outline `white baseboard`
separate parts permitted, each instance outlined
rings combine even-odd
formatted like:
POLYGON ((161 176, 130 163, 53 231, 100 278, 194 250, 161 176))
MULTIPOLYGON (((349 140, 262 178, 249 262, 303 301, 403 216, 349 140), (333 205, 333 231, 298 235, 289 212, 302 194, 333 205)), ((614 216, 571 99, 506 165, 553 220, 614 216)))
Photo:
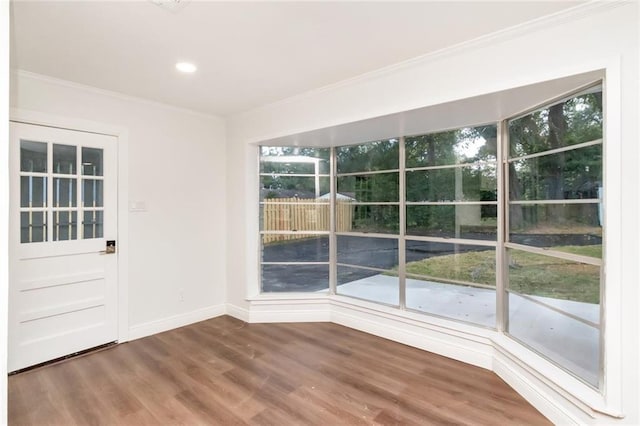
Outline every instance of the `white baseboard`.
POLYGON ((220 304, 212 306, 158 320, 153 321, 133 326, 129 330, 129 340, 133 340, 181 327, 194 323, 226 314, 226 308, 225 304, 220 304))
POLYGON ((421 325, 389 319, 371 312, 355 311, 334 306, 332 312, 332 322, 351 328, 440 355, 486 369, 491 369, 493 348, 489 339, 483 339, 485 342, 478 342, 478 338, 468 339, 450 335, 449 333, 437 331, 432 327, 422 327, 421 325))
POLYGON ((256 323, 297 322, 327 322, 331 321, 331 302, 325 298, 317 299, 302 300, 298 299, 278 300, 261 300, 252 302, 249 314, 249 322, 256 323))
POLYGON ((226 304, 226 314, 244 322, 249 322, 250 319, 249 314, 249 310, 247 309, 241 308, 235 305, 230 304, 226 304))
POLYGON ((580 420, 562 407, 560 398, 552 400, 548 396, 548 392, 541 392, 539 388, 533 384, 533 379, 515 363, 503 355, 496 351, 492 370, 510 386, 553 423, 560 425, 577 425, 586 424, 585 420, 580 420))

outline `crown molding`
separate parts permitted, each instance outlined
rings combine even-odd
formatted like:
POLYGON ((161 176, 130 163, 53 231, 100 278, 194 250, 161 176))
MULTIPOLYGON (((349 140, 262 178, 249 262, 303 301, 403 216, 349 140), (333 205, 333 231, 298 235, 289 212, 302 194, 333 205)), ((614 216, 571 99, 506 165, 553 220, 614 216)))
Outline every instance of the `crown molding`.
POLYGON ((145 105, 177 112, 185 113, 190 115, 208 119, 212 119, 224 122, 225 119, 223 117, 194 110, 180 107, 165 103, 125 94, 118 92, 99 88, 75 82, 28 71, 20 69, 11 70, 12 77, 26 78, 36 80, 69 88, 83 91, 98 95, 105 96, 124 101, 137 103, 145 105))
POLYGON ((272 108, 282 106, 313 97, 323 93, 334 91, 351 85, 368 82, 415 66, 427 64, 468 51, 511 40, 521 36, 551 27, 555 27, 568 22, 598 14, 622 6, 635 3, 631 0, 592 0, 586 3, 500 30, 444 48, 350 78, 296 95, 236 114, 232 114, 228 118, 241 117, 255 112, 266 111, 272 108))

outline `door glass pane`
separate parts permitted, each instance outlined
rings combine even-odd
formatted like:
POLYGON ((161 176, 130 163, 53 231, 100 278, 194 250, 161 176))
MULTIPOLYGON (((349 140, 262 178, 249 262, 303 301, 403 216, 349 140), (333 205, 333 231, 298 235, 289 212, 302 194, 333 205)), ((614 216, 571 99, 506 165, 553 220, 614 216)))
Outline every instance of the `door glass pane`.
POLYGON ((85 211, 83 219, 83 239, 101 238, 103 237, 104 211, 85 211))
POLYGON ((103 180, 83 179, 83 206, 88 207, 103 207, 103 180))
POLYGON ((20 149, 21 166, 20 170, 26 172, 45 173, 47 170, 47 144, 45 143, 21 140, 20 149))
POLYGON ((103 176, 103 149, 82 147, 82 175, 103 176))
POLYGON ((54 217, 53 237, 53 241, 73 240, 77 239, 77 211, 57 211, 53 213, 54 217))
POLYGON ((77 203, 77 180, 68 178, 53 178, 53 207, 76 207, 77 203))
POLYGON ((76 146, 55 144, 53 146, 53 172, 61 174, 76 174, 76 165, 77 161, 76 154, 76 146))
POLYGON ((46 193, 46 177, 21 176, 21 207, 46 207, 47 194, 46 193))
POLYGON ((46 216, 46 212, 21 212, 21 243, 42 242, 47 241, 46 216))

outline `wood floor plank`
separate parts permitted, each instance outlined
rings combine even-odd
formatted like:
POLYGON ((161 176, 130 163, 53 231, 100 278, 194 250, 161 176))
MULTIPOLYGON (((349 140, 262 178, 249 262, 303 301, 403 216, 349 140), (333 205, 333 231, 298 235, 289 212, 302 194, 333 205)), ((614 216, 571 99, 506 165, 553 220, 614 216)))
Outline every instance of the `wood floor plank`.
POLYGON ((227 315, 117 346, 101 351, 18 374, 9 377, 9 421, 11 425, 279 425, 546 425, 551 424, 502 380, 489 371, 331 323, 248 324, 227 315))

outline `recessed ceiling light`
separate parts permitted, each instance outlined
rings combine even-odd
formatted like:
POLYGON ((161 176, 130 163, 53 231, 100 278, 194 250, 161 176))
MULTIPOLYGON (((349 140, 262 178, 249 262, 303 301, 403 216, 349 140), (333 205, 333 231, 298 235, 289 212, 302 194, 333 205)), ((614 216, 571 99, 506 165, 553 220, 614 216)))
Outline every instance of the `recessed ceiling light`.
POLYGON ((182 72, 187 73, 191 73, 196 72, 197 68, 193 63, 185 62, 180 62, 176 63, 176 69, 182 72))

